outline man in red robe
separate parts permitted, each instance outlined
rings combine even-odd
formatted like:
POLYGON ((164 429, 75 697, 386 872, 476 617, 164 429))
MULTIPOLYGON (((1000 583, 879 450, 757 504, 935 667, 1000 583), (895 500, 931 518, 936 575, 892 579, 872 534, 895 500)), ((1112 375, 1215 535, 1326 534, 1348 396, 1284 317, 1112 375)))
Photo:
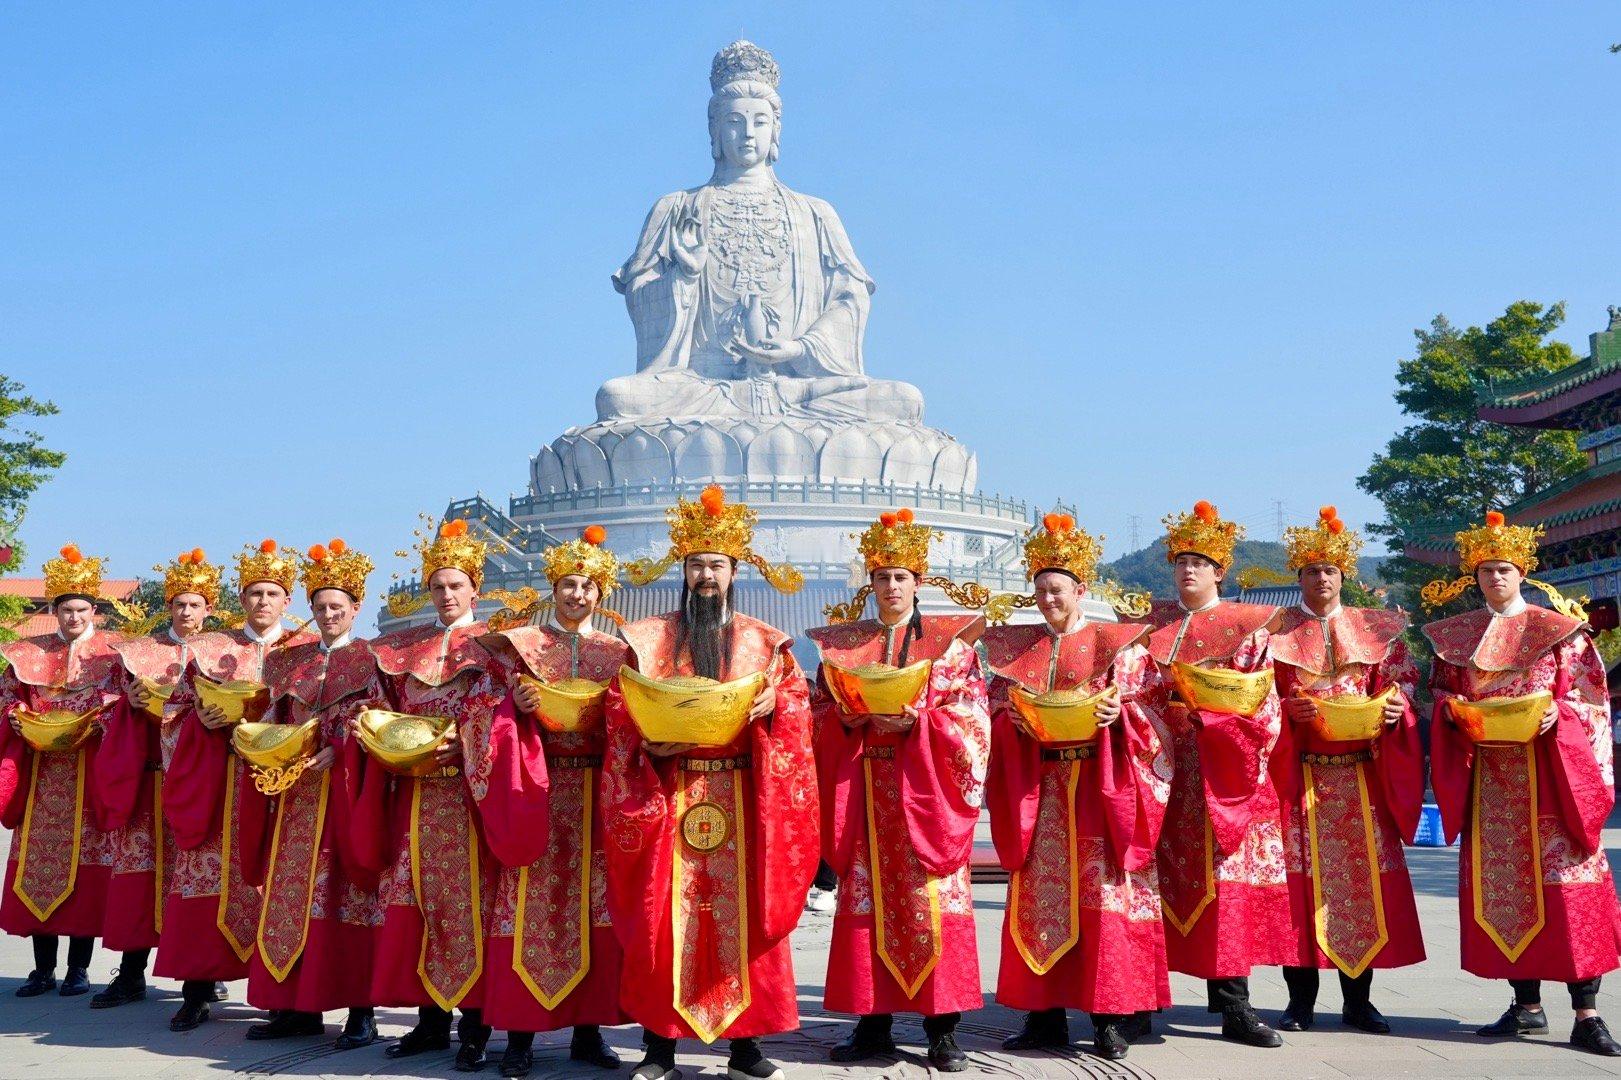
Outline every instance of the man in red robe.
POLYGON ((616 583, 617 559, 603 544, 607 533, 599 526, 589 526, 579 539, 549 548, 542 557, 552 592, 550 601, 536 604, 525 620, 492 636, 492 647, 504 655, 522 734, 540 740, 547 763, 549 819, 546 853, 527 866, 502 866, 487 923, 485 1022, 509 1033, 500 1072, 507 1077, 527 1075, 533 1066, 534 1033, 573 1027, 569 1058, 609 1070, 622 1063, 602 1038, 601 1026, 627 1022, 620 1006, 621 950, 608 913, 601 785, 604 739, 601 697, 628 655, 628 646, 615 636, 592 628, 591 619, 616 583), (537 683, 596 698, 579 716, 560 714, 550 708, 537 683))
POLYGON ((1405 612, 1341 606, 1343 581, 1355 577, 1360 538, 1339 519, 1333 507, 1322 508, 1317 525, 1287 529, 1288 566, 1298 574, 1304 600, 1286 613, 1269 643, 1286 722, 1271 764, 1285 814, 1286 859, 1299 956, 1283 970, 1290 1000, 1278 1027, 1289 1032, 1312 1028, 1320 969, 1337 968, 1343 996, 1343 1023, 1370 1033, 1388 1033, 1389 1024, 1369 1000, 1374 969, 1407 966, 1425 959, 1422 935, 1402 847, 1415 833, 1424 794, 1423 753, 1412 703, 1417 674, 1401 636, 1409 623, 1405 612), (1316 700, 1384 701, 1374 738, 1335 738, 1326 730, 1316 700))
MULTIPOLYGON (((196 648, 205 621, 218 604, 221 568, 208 563, 201 548, 180 555, 164 569, 163 589, 169 626, 164 630, 137 633, 116 644, 124 668, 126 707, 114 710, 97 754, 95 800, 102 826, 109 831, 114 855, 102 933, 104 946, 123 953, 113 981, 90 1001, 93 1009, 117 1007, 146 997, 146 964, 160 937, 174 851, 163 811, 163 775, 179 740, 184 702, 173 695, 188 667, 200 658, 196 648)), ((127 630, 145 630, 138 622, 127 630)))
POLYGON ((1144 646, 1149 629, 1141 624, 1093 622, 1080 607, 1095 577, 1102 546, 1066 515, 1054 513, 1026 539, 1024 559, 1033 595, 1042 623, 991 627, 984 640, 991 681, 992 747, 986 793, 999 860, 1011 875, 1003 928, 997 1001, 1028 1012, 1023 1030, 1003 1043, 1011 1051, 1068 1046, 1067 1008, 1079 1008, 1092 1016, 1095 1053, 1109 1061, 1125 1058, 1131 1039, 1145 1031, 1152 1011, 1171 1005, 1155 851, 1170 789, 1171 741, 1163 719, 1159 672, 1144 646), (1094 709, 1099 728, 1088 741, 1067 741, 1039 727, 1044 696, 1083 698, 1106 693, 1094 709))
POLYGON ((681 610, 629 624, 623 630, 640 673, 651 679, 697 678, 726 682, 764 676, 745 725, 729 746, 645 741, 627 707, 619 676, 610 685, 606 705, 607 758, 603 785, 610 911, 624 954, 620 996, 625 1012, 643 1026, 646 1057, 631 1074, 635 1080, 674 1080, 678 1038, 730 1039, 729 1077, 765 1080, 783 1075, 760 1051, 759 1036, 796 1029, 799 1022, 789 934, 797 923, 817 861, 818 816, 807 685, 783 633, 732 608, 732 585, 738 560, 749 560, 781 591, 797 591, 803 580, 792 568, 770 565, 750 549, 755 513, 744 504, 727 504, 719 487, 710 487, 695 504, 682 500, 668 512, 673 547, 662 560, 627 567, 631 582, 646 585, 679 561, 683 576, 681 610))
POLYGON ((1179 598, 1149 638, 1149 651, 1174 690, 1165 705, 1165 719, 1174 740, 1175 770, 1157 854, 1170 969, 1207 980, 1208 1011, 1222 1015, 1222 1037, 1256 1047, 1280 1047, 1282 1039, 1256 1015, 1249 1001, 1248 974, 1253 965, 1286 965, 1295 959, 1279 800, 1267 764, 1281 729, 1280 706, 1272 683, 1267 631, 1280 615, 1276 608, 1221 601, 1218 591, 1243 530, 1202 499, 1191 513, 1167 516, 1166 550, 1179 598))
POLYGON ((35 966, 15 994, 26 999, 57 989, 61 996, 77 996, 90 991, 87 971, 102 924, 112 855, 110 844, 81 795, 95 790, 94 762, 105 716, 122 701, 120 667, 113 634, 95 628, 95 603, 100 596, 102 559, 85 556, 71 543, 44 565, 45 599, 58 624, 57 632, 0 644, 5 666, 0 679, 0 777, 0 823, 13 832, 0 903, 0 931, 31 938, 35 966), (81 742, 71 739, 60 749, 34 749, 23 737, 17 714, 20 709, 40 716, 56 709, 77 716, 92 714, 81 742), (56 972, 60 936, 69 936, 66 974, 59 987, 56 972))
POLYGON ((260 909, 260 891, 243 878, 235 831, 242 818, 243 779, 241 762, 231 753, 229 726, 217 706, 199 702, 195 681, 263 683, 262 671, 270 650, 309 640, 307 635, 288 636, 282 625, 297 570, 296 558, 268 540, 237 555, 238 593, 245 620, 241 629, 202 633, 189 640, 193 656, 170 697, 176 708, 177 741, 164 776, 164 817, 175 841, 153 974, 183 980, 181 1006, 170 1022, 171 1031, 190 1031, 209 1019, 217 982, 246 978, 260 909))
POLYGON ((1576 1018, 1569 1042, 1581 1050, 1608 1057, 1621 1053, 1595 1006, 1602 974, 1620 967, 1621 913, 1601 833, 1614 801, 1612 733, 1605 671, 1579 607, 1526 575, 1535 570, 1538 529, 1509 525, 1494 511, 1483 526, 1457 533, 1462 576, 1449 585, 1434 582, 1424 590, 1427 603, 1440 604, 1478 584, 1487 606, 1422 628, 1437 654, 1432 673, 1432 782, 1449 840, 1464 835, 1458 868, 1462 968, 1483 978, 1508 979, 1515 998, 1501 1019, 1477 1032, 1484 1037, 1508 1037, 1547 1032, 1549 1023, 1541 1007, 1540 980, 1566 982, 1576 1018), (1469 703, 1506 700, 1521 709, 1540 710, 1540 728, 1529 738, 1482 729, 1482 714, 1469 703), (1527 605, 1520 592, 1526 581, 1548 593, 1556 610, 1527 605))
POLYGON ((419 1008, 418 1024, 385 1052, 396 1059, 449 1048, 452 1010, 461 1008, 457 1069, 474 1072, 484 1064, 490 1028, 483 1020, 486 906, 493 893, 497 864, 530 863, 544 851, 546 814, 544 758, 520 741, 500 662, 481 641, 488 629, 475 616, 488 543, 469 535, 466 520, 452 520, 419 544, 421 575, 437 617, 434 622, 386 634, 370 642, 393 712, 453 720, 456 733, 438 749, 438 770, 427 776, 397 777, 368 754, 350 813, 364 869, 380 872, 379 899, 385 915, 374 941, 373 1005, 419 1008))
POLYGON ((986 693, 974 645, 986 627, 982 613, 923 616, 916 605, 921 584, 941 584, 968 604, 976 598, 948 580, 928 577, 928 546, 935 532, 906 509, 884 515, 858 538, 870 582, 850 604, 828 608, 836 624, 809 631, 822 657, 815 708, 821 713, 817 750, 824 858, 840 879, 824 999, 825 1008, 860 1016, 850 1036, 831 1050, 832 1061, 853 1062, 894 1053, 893 1013, 903 1011, 922 1014, 930 1067, 943 1072, 962 1072, 968 1064, 953 1035, 962 1012, 982 1005, 969 866, 975 827, 980 817, 990 737, 986 693), (855 671, 916 670, 920 677, 913 699, 874 706, 855 671), (877 618, 858 621, 869 593, 876 600, 877 618))
POLYGON ((302 578, 320 638, 276 649, 263 667, 270 704, 264 720, 282 724, 316 724, 318 748, 305 764, 278 775, 253 774, 249 779, 241 837, 244 874, 263 885, 263 903, 249 975, 248 1002, 271 1013, 268 1021, 248 1028, 248 1040, 323 1035, 326 1010, 347 1009, 346 1023, 334 1046, 343 1051, 372 1044, 378 1036, 371 996, 374 933, 382 918, 375 874, 363 868, 354 853, 346 792, 356 788, 363 757, 351 729, 364 710, 388 707, 381 674, 367 643, 352 636, 353 627, 373 564, 370 558, 335 539, 310 547, 302 578))

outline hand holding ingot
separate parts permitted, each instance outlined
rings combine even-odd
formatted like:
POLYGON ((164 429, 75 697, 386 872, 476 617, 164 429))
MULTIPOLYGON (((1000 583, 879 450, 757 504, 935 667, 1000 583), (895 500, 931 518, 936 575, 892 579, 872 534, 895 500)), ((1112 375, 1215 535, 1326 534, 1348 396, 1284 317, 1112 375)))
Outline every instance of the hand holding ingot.
POLYGON ((530 715, 534 715, 540 712, 542 702, 541 691, 533 683, 526 681, 520 681, 514 693, 515 701, 520 711, 530 715))
POLYGON ((205 727, 211 730, 225 729, 234 726, 231 720, 218 705, 211 702, 198 704, 197 711, 199 718, 205 727))
POLYGON ((1388 726, 1397 724, 1404 717, 1406 706, 1405 699, 1399 690, 1385 703, 1382 713, 1384 723, 1388 726))
POLYGON ((1314 721, 1318 714, 1316 706, 1310 698, 1302 695, 1295 695, 1283 700, 1285 709, 1291 722, 1296 723, 1310 723, 1314 721))
POLYGON ((323 773, 330 769, 335 762, 335 751, 333 747, 327 745, 308 759, 307 770, 317 774, 323 773))
POLYGON ((1094 714, 1100 727, 1107 726, 1118 720, 1124 710, 1117 690, 1098 703, 1094 710, 1094 714))
POLYGON ((761 687, 753 702, 748 715, 750 720, 761 720, 769 716, 775 711, 776 701, 776 688, 768 682, 761 687))
POLYGON ((697 744, 682 742, 644 742, 643 746, 646 752, 655 757, 666 758, 677 756, 684 754, 696 748, 697 744))

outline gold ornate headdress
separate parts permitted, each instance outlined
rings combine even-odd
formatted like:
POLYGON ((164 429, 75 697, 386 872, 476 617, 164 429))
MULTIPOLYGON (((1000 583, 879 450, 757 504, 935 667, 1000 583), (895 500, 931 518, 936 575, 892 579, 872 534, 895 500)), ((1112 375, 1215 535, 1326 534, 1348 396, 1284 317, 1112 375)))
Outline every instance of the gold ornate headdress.
POLYGON ((1568 616, 1586 621, 1585 597, 1579 599, 1566 598, 1552 584, 1529 577, 1539 564, 1536 555, 1539 540, 1545 531, 1539 526, 1507 525, 1503 513, 1489 510, 1482 525, 1454 533, 1459 552, 1460 577, 1448 582, 1436 579, 1423 587, 1421 595, 1426 608, 1439 607, 1456 599, 1477 583, 1476 572, 1481 564, 1490 561, 1506 561, 1518 567, 1525 575, 1525 582, 1543 592, 1555 609, 1568 616))
POLYGON ((1236 543, 1245 536, 1245 530, 1234 522, 1222 520, 1216 507, 1206 500, 1199 500, 1191 513, 1167 515, 1162 521, 1168 530, 1164 539, 1167 561, 1173 563, 1180 554, 1191 553, 1205 557, 1225 569, 1231 566, 1236 543))
POLYGON ((1312 526, 1291 526, 1284 531, 1288 556, 1287 568, 1297 573, 1309 565, 1328 564, 1337 567, 1345 578, 1351 579, 1356 577, 1358 558, 1363 542, 1359 534, 1349 529, 1338 516, 1336 508, 1332 505, 1320 507, 1319 520, 1312 526))
POLYGON ((239 593, 257 582, 267 582, 277 584, 291 596, 299 569, 299 562, 295 552, 283 549, 272 539, 264 539, 256 546, 249 546, 235 556, 239 593))
MULTIPOLYGON (((421 592, 414 592, 408 589, 391 592, 386 601, 387 610, 397 618, 405 618, 419 611, 429 603, 428 583, 435 572, 448 568, 460 570, 468 575, 476 590, 482 591, 484 567, 489 542, 469 534, 469 522, 465 519, 452 519, 436 524, 431 516, 423 514, 425 529, 419 528, 414 533, 417 539, 414 550, 421 560, 420 572, 421 592)), ((396 557, 409 558, 413 551, 397 550, 396 557)))
POLYGON ((165 604, 171 603, 177 596, 190 593, 202 596, 212 608, 219 603, 222 568, 208 563, 203 548, 195 548, 177 556, 175 560, 166 566, 154 566, 154 570, 164 573, 163 592, 165 604))
POLYGON ((318 544, 310 546, 302 570, 306 597, 311 597, 319 590, 331 588, 345 592, 357 602, 364 600, 366 579, 374 568, 374 563, 368 556, 352 549, 340 538, 334 538, 325 545, 318 544))
MULTIPOLYGON (((1053 512, 1044 515, 1040 528, 1033 527, 1027 532, 1024 548, 1024 561, 1027 581, 1032 581, 1043 572, 1053 570, 1069 574, 1087 587, 1089 592, 1107 602, 1124 616, 1142 617, 1151 611, 1151 599, 1147 594, 1127 592, 1116 582, 1097 579, 1097 568, 1102 555, 1102 536, 1095 538, 1075 524, 1074 518, 1068 514, 1053 512)), ((1035 605, 1035 596, 1008 594, 994 598, 987 610, 988 616, 994 622, 1005 622, 1014 608, 1027 608, 1035 605)))
MULTIPOLYGON (((948 578, 928 575, 928 546, 935 537, 941 535, 938 530, 916 523, 914 512, 908 508, 883 512, 877 521, 862 533, 850 535, 857 541, 868 575, 882 568, 903 568, 918 578, 919 584, 940 587, 952 601, 965 608, 982 609, 992 600, 989 590, 976 582, 958 584, 948 578)), ((872 590, 870 583, 860 587, 849 602, 825 605, 824 613, 834 624, 859 621, 872 590)))
POLYGON ((658 579, 676 563, 693 554, 716 553, 753 564, 772 586, 784 593, 795 593, 803 586, 803 575, 798 569, 786 564, 772 564, 751 549, 753 532, 758 513, 744 503, 728 503, 720 486, 712 485, 703 490, 697 503, 681 499, 666 512, 671 543, 668 553, 657 560, 643 559, 625 564, 626 575, 633 585, 642 586, 658 579))
MULTIPOLYGON (((616 557, 605 545, 607 530, 599 524, 585 527, 578 539, 547 548, 542 555, 545 575, 554 590, 563 577, 573 575, 586 576, 598 585, 600 597, 604 598, 619 585, 616 578, 620 566, 616 557)), ((535 624, 541 614, 555 607, 555 597, 542 597, 533 587, 525 586, 515 591, 495 590, 486 596, 502 603, 503 607, 488 618, 487 623, 491 631, 535 624)), ((599 603, 594 612, 617 625, 625 625, 625 617, 599 603)))
POLYGON ((58 557, 46 561, 43 565, 45 600, 51 605, 60 597, 70 595, 85 596, 93 600, 101 598, 103 558, 84 556, 77 545, 69 543, 61 548, 58 557))

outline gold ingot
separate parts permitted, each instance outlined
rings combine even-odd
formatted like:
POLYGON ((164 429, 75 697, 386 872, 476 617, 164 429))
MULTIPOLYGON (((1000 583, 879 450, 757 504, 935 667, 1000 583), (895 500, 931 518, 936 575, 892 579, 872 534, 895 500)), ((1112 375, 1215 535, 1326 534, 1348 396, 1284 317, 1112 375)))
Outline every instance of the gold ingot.
POLYGON ((1344 694, 1329 698, 1310 698, 1315 710, 1311 725, 1313 733, 1321 740, 1327 742, 1347 742, 1371 740, 1377 737, 1385 726, 1383 711, 1396 692, 1396 687, 1392 686, 1372 698, 1356 693, 1344 694))
POLYGON ((164 708, 176 688, 174 683, 164 684, 148 677, 138 676, 134 680, 144 690, 149 703, 142 711, 152 719, 161 721, 164 717, 164 708))
POLYGON ((922 660, 902 668, 882 663, 869 663, 856 668, 845 668, 826 661, 823 665, 823 676, 831 694, 846 715, 898 716, 904 714, 906 707, 915 703, 926 689, 932 673, 932 660, 922 660))
POLYGON ((1273 689, 1273 673, 1270 669, 1252 673, 1246 673, 1227 668, 1206 668, 1174 661, 1171 666, 1172 679, 1182 701, 1194 708, 1217 713, 1250 717, 1257 712, 1273 689))
POLYGON ((1519 697, 1494 697, 1468 702, 1456 698, 1450 699, 1450 709, 1457 725, 1473 743, 1484 745, 1522 745, 1531 741, 1539 734, 1542 719, 1553 702, 1552 692, 1543 691, 1519 697))
POLYGON ((308 757, 314 752, 319 735, 319 721, 313 718, 302 724, 281 724, 261 722, 242 722, 232 730, 232 745, 237 754, 251 767, 262 770, 286 769, 308 757))
POLYGON ((1099 728, 1097 707, 1117 693, 1117 688, 1111 686, 1095 693, 1077 689, 1033 693, 1020 686, 1013 686, 1009 698, 1014 709, 1037 740, 1045 744, 1093 742, 1097 737, 1099 728))
POLYGON ((269 706, 269 688, 263 684, 244 680, 215 681, 198 674, 193 681, 197 696, 201 705, 214 707, 224 714, 229 724, 260 721, 269 706))
POLYGON ((35 751, 54 752, 75 750, 94 734, 93 721, 101 711, 101 705, 82 713, 77 713, 64 709, 49 709, 41 713, 19 707, 12 713, 25 741, 35 751))
POLYGON ((573 733, 599 729, 603 721, 606 684, 583 678, 569 678, 547 683, 527 674, 519 675, 520 684, 533 688, 540 696, 539 718, 543 729, 559 733, 573 733))
POLYGON ((400 775, 421 777, 441 774, 442 769, 435 759, 436 751, 458 736, 456 726, 450 718, 398 713, 376 709, 368 709, 359 714, 356 734, 364 749, 388 770, 400 775))
POLYGON ((626 666, 620 669, 621 689, 627 710, 645 740, 657 743, 689 743, 706 747, 719 747, 732 743, 742 731, 754 701, 765 684, 764 673, 756 673, 724 683, 698 676, 654 680, 626 666))

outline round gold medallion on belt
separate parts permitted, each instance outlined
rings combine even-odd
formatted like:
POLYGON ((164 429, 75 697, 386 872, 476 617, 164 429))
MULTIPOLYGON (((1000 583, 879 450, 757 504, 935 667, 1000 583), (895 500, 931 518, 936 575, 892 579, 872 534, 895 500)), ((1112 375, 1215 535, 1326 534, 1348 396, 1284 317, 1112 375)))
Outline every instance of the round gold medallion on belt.
POLYGON ((683 841, 692 850, 701 853, 707 853, 718 849, 728 840, 729 826, 725 812, 719 804, 711 801, 703 801, 690 806, 681 817, 680 828, 683 841))

